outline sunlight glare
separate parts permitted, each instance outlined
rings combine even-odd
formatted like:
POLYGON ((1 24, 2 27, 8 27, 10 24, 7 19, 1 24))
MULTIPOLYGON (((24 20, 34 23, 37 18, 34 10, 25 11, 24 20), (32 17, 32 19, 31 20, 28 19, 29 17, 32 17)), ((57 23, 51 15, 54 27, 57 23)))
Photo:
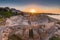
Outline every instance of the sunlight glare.
POLYGON ((35 9, 31 9, 30 11, 31 13, 35 13, 37 11, 35 9))

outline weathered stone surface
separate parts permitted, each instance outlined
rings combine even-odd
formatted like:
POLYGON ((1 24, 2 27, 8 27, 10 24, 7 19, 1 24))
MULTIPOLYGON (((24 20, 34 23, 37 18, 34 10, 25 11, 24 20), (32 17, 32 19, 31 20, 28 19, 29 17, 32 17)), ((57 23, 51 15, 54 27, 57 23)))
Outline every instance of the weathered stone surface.
POLYGON ((51 18, 45 15, 34 15, 34 16, 32 16, 31 20, 29 19, 30 18, 30 16, 22 16, 20 15, 20 16, 13 16, 13 17, 11 17, 11 18, 7 19, 7 21, 6 21, 6 25, 5 25, 7 28, 3 30, 3 32, 2 32, 2 40, 8 40, 8 37, 9 35, 13 35, 14 34, 23 39, 22 40, 48 40, 50 37, 53 36, 53 35, 58 30, 58 28, 56 28, 57 26, 55 26, 56 25, 56 22, 52 20, 52 21, 51 18), (32 29, 31 33, 30 32, 31 29, 32 29), (32 36, 29 36, 31 34, 32 36), (32 37, 33 36, 33 37, 32 37))

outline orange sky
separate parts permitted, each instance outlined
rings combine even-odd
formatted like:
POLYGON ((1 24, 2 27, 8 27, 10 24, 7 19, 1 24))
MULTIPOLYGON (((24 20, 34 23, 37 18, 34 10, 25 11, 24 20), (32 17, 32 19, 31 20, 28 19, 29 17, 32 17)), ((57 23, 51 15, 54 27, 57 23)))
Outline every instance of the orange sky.
POLYGON ((26 8, 22 11, 26 12, 30 12, 31 9, 33 9, 38 13, 56 13, 60 14, 60 8, 46 8, 48 7, 42 8, 44 7, 39 8, 35 6, 31 6, 26 8))

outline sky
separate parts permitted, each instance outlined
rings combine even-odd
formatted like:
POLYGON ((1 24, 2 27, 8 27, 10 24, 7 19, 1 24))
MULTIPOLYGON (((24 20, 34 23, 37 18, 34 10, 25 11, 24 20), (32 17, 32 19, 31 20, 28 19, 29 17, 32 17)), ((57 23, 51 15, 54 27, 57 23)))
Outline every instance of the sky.
POLYGON ((41 12, 49 12, 56 13, 60 13, 60 0, 0 0, 0 7, 7 7, 16 8, 16 9, 24 11, 25 10, 32 6, 36 7, 41 10, 43 11, 41 12))

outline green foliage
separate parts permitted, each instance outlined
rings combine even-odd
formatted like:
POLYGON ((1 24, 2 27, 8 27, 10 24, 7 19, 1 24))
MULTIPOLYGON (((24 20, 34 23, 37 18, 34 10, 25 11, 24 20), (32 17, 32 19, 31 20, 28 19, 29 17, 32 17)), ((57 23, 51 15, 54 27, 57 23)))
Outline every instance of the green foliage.
POLYGON ((11 15, 11 13, 9 12, 1 11, 0 14, 2 17, 7 17, 8 19, 11 15))
POLYGON ((21 38, 14 34, 10 36, 9 35, 8 40, 23 40, 21 38))
MULTIPOLYGON (((10 9, 9 7, 4 7, 6 8, 1 7, 3 8, 0 8, 0 18, 8 18, 12 16, 19 15, 20 15, 20 12, 20 11, 13 8, 10 9), (13 11, 14 11, 14 12, 13 13, 13 11)), ((22 16, 24 14, 22 13, 21 13, 22 16)))
POLYGON ((53 37, 48 40, 60 40, 60 38, 53 36, 53 37))

